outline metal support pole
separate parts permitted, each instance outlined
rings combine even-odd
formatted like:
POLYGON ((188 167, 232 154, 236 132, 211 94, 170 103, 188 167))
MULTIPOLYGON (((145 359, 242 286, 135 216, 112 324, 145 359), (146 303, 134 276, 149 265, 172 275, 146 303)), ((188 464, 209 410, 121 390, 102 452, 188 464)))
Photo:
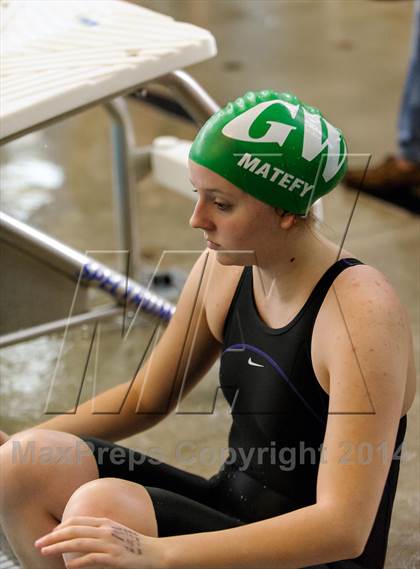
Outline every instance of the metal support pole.
MULTIPOLYGON (((202 126, 210 116, 220 110, 220 106, 215 102, 199 83, 192 78, 186 71, 177 70, 150 82, 150 84, 156 84, 165 86, 170 90, 173 97, 190 115, 194 120, 198 126, 202 126)), ((147 89, 147 83, 143 86, 147 89)))
MULTIPOLYGON (((129 251, 129 275, 138 274, 140 267, 140 247, 137 217, 136 181, 147 174, 150 170, 150 162, 148 150, 136 148, 135 136, 126 101, 120 97, 108 102, 104 106, 111 118, 113 159, 113 187, 119 238, 119 249, 129 251)), ((190 75, 183 71, 174 71, 152 82, 167 87, 171 92, 174 98, 192 116, 196 123, 200 126, 213 114, 218 111, 220 107, 190 75)))
MULTIPOLYGON (((81 314, 74 316, 35 326, 0 336, 0 348, 4 348, 17 343, 34 339, 41 336, 53 333, 59 332, 63 330, 112 318, 123 314, 123 307, 119 306, 112 306, 106 308, 94 310, 87 313, 81 314)), ((2 568, 1 564, 0 569, 2 568)))
POLYGON ((139 269, 140 253, 139 234, 137 220, 137 205, 134 167, 133 160, 136 150, 135 137, 126 101, 121 97, 104 104, 104 106, 111 118, 111 124, 113 180, 114 203, 116 210, 116 218, 119 238, 118 249, 129 251, 129 277, 137 273, 139 269))

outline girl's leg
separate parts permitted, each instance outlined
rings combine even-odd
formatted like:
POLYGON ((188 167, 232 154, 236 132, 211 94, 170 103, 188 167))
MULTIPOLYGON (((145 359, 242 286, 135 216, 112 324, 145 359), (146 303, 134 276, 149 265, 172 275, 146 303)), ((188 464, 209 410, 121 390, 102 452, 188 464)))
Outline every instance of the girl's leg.
POLYGON ((14 436, 0 448, 0 521, 7 538, 22 566, 26 569, 63 569, 64 565, 62 560, 44 559, 32 545, 36 539, 52 530, 61 520, 66 504, 77 488, 88 482, 98 478, 98 469, 94 458, 88 446, 80 439, 70 434, 47 430, 33 429, 14 436))

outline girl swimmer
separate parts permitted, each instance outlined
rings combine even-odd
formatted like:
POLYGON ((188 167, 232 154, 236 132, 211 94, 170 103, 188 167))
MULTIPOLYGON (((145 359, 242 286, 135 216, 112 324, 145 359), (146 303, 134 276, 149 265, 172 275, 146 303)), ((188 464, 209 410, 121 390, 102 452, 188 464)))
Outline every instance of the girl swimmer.
MULTIPOLYGON (((7 440, 0 449, 3 495, 0 523, 24 568, 225 569, 293 569, 307 567, 322 569, 381 569, 384 565, 392 507, 398 479, 399 451, 406 431, 406 414, 414 399, 415 376, 411 335, 406 312, 385 276, 316 232, 311 205, 337 185, 346 171, 347 151, 343 135, 316 110, 284 92, 249 92, 212 116, 200 131, 191 148, 189 165, 191 180, 198 197, 190 225, 203 231, 208 245, 189 274, 174 316, 152 355, 139 372, 120 415, 93 415, 91 401, 81 406, 74 415, 59 416, 7 440), (232 411, 228 459, 209 480, 111 443, 154 426, 173 410, 181 393, 186 396, 220 356, 220 384, 232 411), (20 464, 12 460, 14 442, 39 454, 41 447, 66 448, 75 459, 69 464, 20 464), (291 449, 294 463, 283 469, 272 452, 256 452, 263 449, 291 449), (116 448, 120 452, 118 464, 109 458, 116 448)), ((96 397, 102 407, 122 398, 128 385, 120 385, 96 397)))

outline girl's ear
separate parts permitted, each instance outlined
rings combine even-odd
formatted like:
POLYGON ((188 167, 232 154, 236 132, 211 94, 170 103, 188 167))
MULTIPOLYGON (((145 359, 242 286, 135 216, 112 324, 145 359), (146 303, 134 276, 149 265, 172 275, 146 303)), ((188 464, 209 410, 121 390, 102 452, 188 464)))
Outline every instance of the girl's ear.
POLYGON ((280 215, 280 226, 281 228, 286 230, 291 228, 296 222, 296 215, 293 213, 285 211, 283 211, 280 215))

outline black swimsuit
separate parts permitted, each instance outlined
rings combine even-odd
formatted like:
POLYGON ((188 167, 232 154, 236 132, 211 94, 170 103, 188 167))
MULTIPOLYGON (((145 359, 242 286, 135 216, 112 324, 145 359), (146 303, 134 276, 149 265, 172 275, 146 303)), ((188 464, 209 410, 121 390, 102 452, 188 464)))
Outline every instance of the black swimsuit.
MULTIPOLYGON (((312 331, 318 311, 334 279, 346 268, 361 263, 355 259, 342 259, 330 267, 316 285, 305 304, 289 324, 279 329, 271 329, 260 318, 254 301, 252 267, 245 267, 239 282, 225 322, 223 352, 220 365, 220 382, 224 395, 231 406, 232 424, 229 439, 229 456, 219 472, 209 479, 194 475, 127 449, 127 461, 117 466, 107 459, 99 467, 101 477, 111 476, 130 480, 144 485, 152 498, 157 517, 159 537, 225 529, 283 514, 315 503, 317 474, 328 414, 329 398, 320 385, 313 370, 310 351, 312 331), (143 463, 134 470, 128 468, 128 453, 134 453, 137 461, 143 463)), ((395 452, 373 528, 363 554, 354 560, 343 560, 316 567, 344 569, 381 569, 384 565, 392 508, 399 472, 399 453, 395 452)), ((406 419, 405 415, 400 421, 395 447, 399 451, 406 432, 406 419)), ((96 458, 101 447, 113 448, 117 445, 87 437, 83 439, 93 444, 96 458)))

